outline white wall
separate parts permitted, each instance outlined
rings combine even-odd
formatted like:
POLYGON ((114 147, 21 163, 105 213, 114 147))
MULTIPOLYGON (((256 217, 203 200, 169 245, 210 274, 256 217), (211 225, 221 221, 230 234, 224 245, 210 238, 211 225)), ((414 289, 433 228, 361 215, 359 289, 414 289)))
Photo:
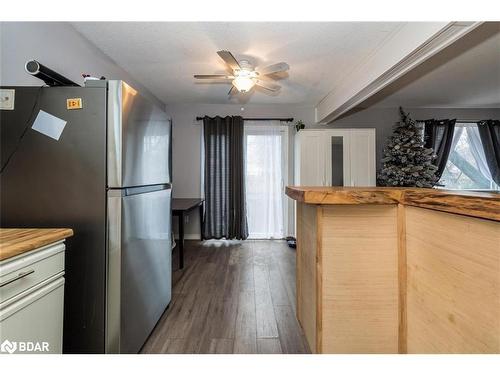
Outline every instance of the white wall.
MULTIPOLYGON (((230 104, 187 104, 185 105, 167 105, 167 111, 173 120, 173 196, 177 198, 192 198, 201 196, 201 136, 202 122, 197 122, 195 117, 204 115, 213 116, 240 115, 244 117, 274 117, 287 118, 292 117, 296 120, 301 119, 307 124, 312 124, 314 120, 314 112, 313 107, 303 107, 295 105, 244 105, 245 110, 241 111, 242 105, 230 104)), ((199 238, 200 228, 198 215, 194 211, 185 227, 186 238, 199 238)), ((294 131, 290 130, 291 139, 289 143, 290 162, 293 160, 293 137, 294 131)), ((289 180, 293 182, 293 165, 289 165, 289 180)), ((174 230, 177 234, 177 220, 174 220, 174 230)), ((293 218, 289 218, 289 226, 293 226, 293 218)))
POLYGON ((27 60, 35 59, 43 64, 75 82, 83 85, 82 73, 87 73, 97 77, 104 76, 108 79, 117 79, 124 80, 160 106, 165 105, 134 79, 130 75, 74 29, 70 24, 61 22, 0 22, 0 85, 15 85, 40 86, 43 82, 25 72, 24 67, 27 60))

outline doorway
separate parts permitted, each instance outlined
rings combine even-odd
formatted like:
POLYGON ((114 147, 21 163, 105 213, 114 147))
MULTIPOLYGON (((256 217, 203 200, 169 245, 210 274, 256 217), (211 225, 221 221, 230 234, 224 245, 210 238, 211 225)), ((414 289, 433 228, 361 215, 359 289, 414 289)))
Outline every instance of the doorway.
POLYGON ((279 121, 245 121, 244 129, 245 163, 245 171, 246 185, 245 189, 249 238, 254 239, 283 239, 287 233, 288 217, 288 206, 284 190, 288 179, 288 127, 279 121))

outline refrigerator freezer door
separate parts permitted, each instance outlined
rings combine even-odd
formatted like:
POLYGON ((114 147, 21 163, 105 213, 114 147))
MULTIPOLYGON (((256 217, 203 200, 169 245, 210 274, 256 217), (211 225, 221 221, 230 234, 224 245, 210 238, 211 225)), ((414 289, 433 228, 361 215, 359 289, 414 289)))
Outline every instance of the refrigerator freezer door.
POLYGON ((163 187, 158 191, 142 192, 147 188, 111 190, 108 193, 108 288, 106 344, 108 353, 137 353, 142 346, 171 300, 171 190, 163 187))
POLYGON ((116 188, 171 183, 171 122, 169 117, 159 108, 154 105, 134 89, 122 81, 108 81, 108 188, 116 188))

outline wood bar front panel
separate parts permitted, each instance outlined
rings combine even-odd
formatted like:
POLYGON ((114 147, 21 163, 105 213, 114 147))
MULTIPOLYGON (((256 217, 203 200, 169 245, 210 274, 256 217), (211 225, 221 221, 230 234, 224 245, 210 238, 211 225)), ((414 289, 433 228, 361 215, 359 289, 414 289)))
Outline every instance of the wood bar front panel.
POLYGON ((486 220, 413 207, 406 207, 407 285, 407 353, 500 353, 500 222, 486 220))
POLYGON ((323 205, 322 210, 321 266, 322 270, 322 346, 319 351, 323 353, 398 353, 398 225, 397 218, 398 210, 396 205, 359 205, 355 206, 323 205))
POLYGON ((297 238, 298 242, 297 247, 297 317, 302 327, 312 353, 317 353, 316 343, 317 337, 317 293, 319 292, 317 286, 317 245, 318 217, 317 213, 320 208, 314 205, 309 205, 297 202, 297 238))

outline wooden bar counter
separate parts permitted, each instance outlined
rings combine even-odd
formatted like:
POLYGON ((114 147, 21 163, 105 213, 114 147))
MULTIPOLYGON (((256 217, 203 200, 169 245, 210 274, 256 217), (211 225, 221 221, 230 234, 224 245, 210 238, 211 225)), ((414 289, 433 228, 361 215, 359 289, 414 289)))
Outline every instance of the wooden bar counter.
POLYGON ((287 187, 286 194, 297 202, 297 316, 302 326, 313 353, 500 353, 500 195, 495 193, 479 193, 407 188, 381 188, 287 187))

